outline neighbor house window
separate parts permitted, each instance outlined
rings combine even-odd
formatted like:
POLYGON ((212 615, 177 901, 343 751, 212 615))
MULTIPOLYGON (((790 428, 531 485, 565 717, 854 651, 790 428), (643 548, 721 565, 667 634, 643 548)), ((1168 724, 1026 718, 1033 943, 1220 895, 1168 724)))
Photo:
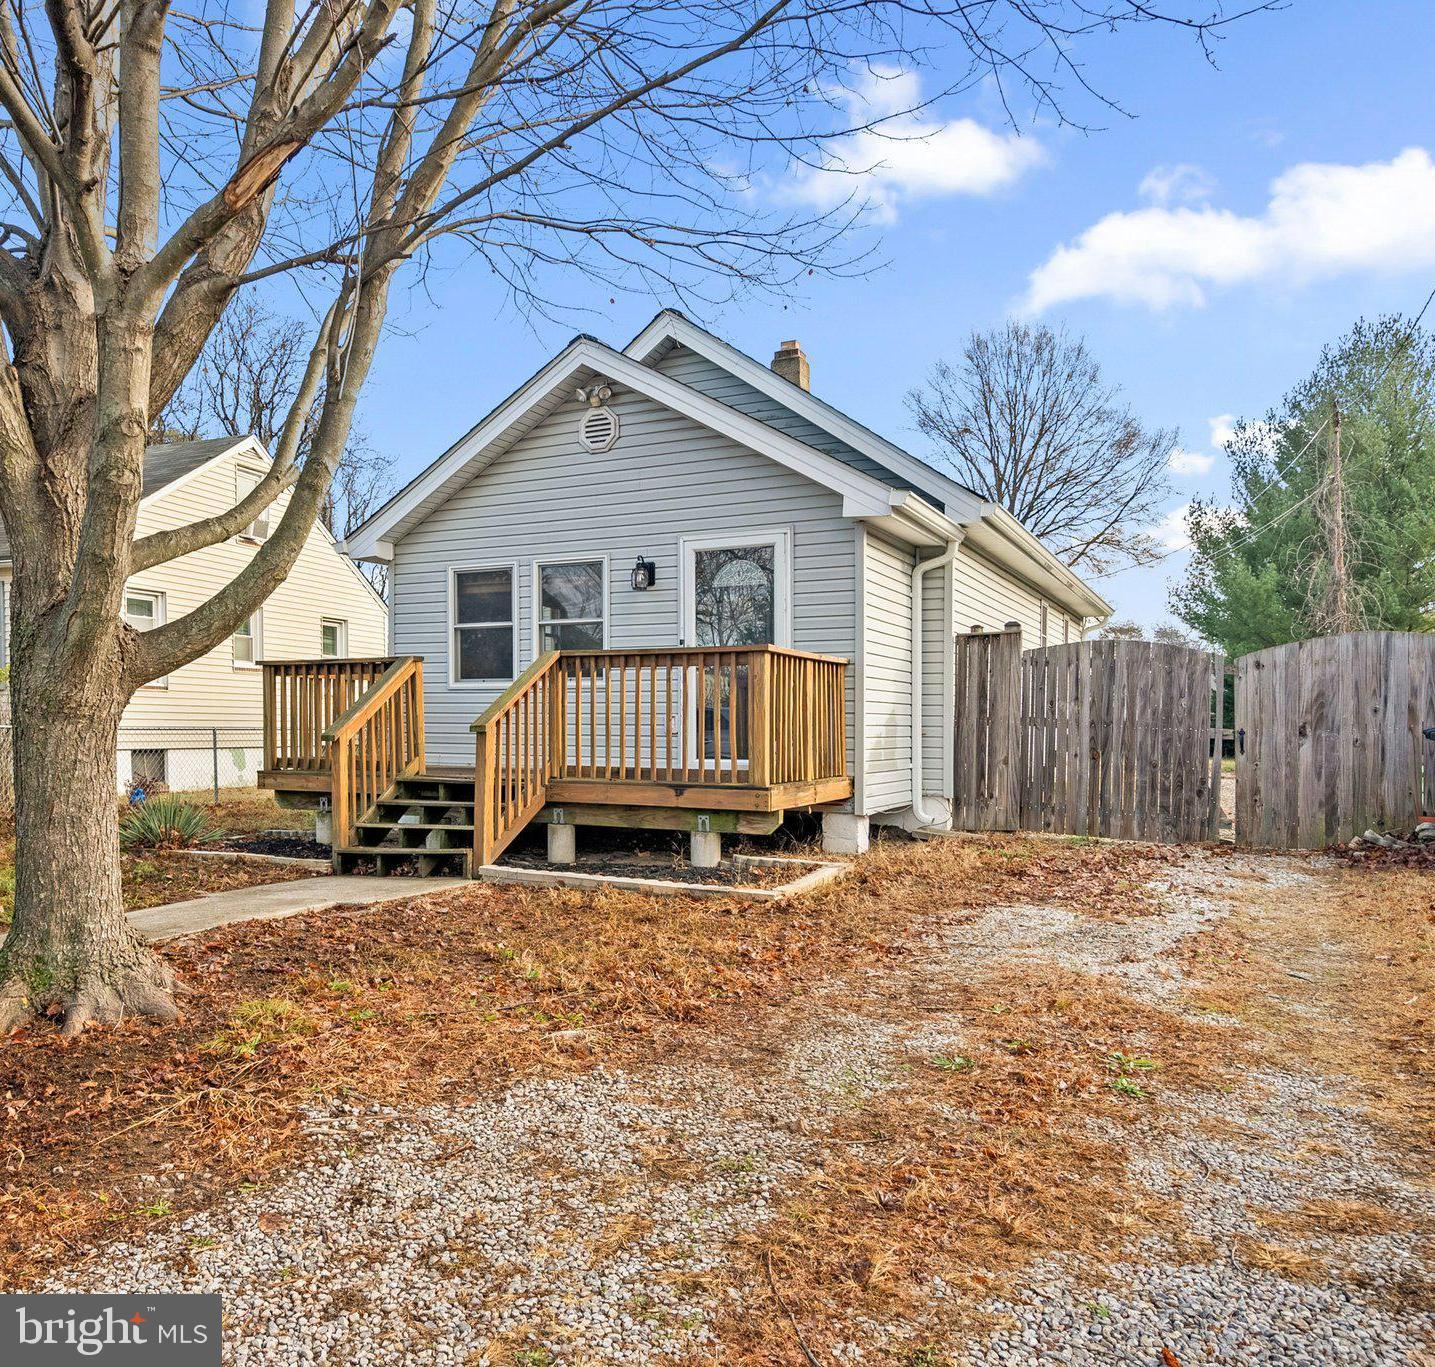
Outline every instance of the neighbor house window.
MULTIPOLYGON (((136 589, 127 589, 123 601, 122 615, 125 622, 136 631, 149 631, 165 622, 164 594, 136 589)), ((149 682, 146 687, 167 687, 167 677, 161 677, 149 682)))
POLYGON ((260 613, 255 613, 236 630, 232 637, 233 662, 236 666, 251 667, 256 665, 260 657, 262 649, 262 617, 260 613))
POLYGON ((1045 647, 1048 643, 1049 617, 1048 605, 1044 602, 1040 604, 1039 617, 1039 626, 1040 646, 1045 647))
POLYGON ((343 658, 347 652, 347 623, 339 619, 322 619, 320 629, 320 653, 322 658, 343 658))
MULTIPOLYGON (((251 493, 263 479, 265 472, 253 468, 239 467, 236 473, 236 502, 241 501, 251 493)), ((265 541, 269 534, 271 505, 261 511, 240 536, 257 541, 265 541)))
POLYGON ((549 563, 537 565, 538 625, 538 651, 600 649, 605 645, 606 591, 606 563, 602 560, 549 563))
POLYGON ((514 596, 515 570, 512 566, 458 569, 452 572, 451 593, 451 672, 454 681, 471 683, 510 680, 516 672, 516 632, 514 596))
POLYGON ((9 583, 0 580, 0 667, 8 666, 9 610, 9 583))

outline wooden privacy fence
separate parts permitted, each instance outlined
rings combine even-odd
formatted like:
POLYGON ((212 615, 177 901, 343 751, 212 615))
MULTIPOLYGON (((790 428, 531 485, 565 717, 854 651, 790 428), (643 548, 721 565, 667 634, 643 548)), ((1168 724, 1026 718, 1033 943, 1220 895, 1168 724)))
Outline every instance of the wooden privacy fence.
POLYGON ((1435 731, 1435 634, 1361 632, 1291 643, 1246 655, 1236 661, 1236 839, 1239 844, 1271 848, 1314 848, 1347 840, 1369 828, 1407 831, 1425 814, 1435 813, 1435 737, 1425 731, 1435 731))
POLYGON ((1024 829, 1069 834, 1170 841, 1214 840, 1219 830, 1219 731, 1223 657, 1218 653, 1139 641, 1090 641, 1021 651, 1019 630, 958 638, 955 713, 955 823, 962 829, 1024 829))

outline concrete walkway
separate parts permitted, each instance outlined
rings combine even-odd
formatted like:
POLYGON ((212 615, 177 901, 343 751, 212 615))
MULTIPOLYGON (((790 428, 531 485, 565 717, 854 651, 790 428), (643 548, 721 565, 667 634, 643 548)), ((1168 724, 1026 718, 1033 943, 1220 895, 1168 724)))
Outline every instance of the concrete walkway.
POLYGON ((247 887, 209 894, 199 898, 129 912, 129 921, 140 934, 152 941, 203 931, 239 921, 279 919, 340 904, 380 905, 464 885, 468 880, 454 877, 324 876, 275 884, 247 887))

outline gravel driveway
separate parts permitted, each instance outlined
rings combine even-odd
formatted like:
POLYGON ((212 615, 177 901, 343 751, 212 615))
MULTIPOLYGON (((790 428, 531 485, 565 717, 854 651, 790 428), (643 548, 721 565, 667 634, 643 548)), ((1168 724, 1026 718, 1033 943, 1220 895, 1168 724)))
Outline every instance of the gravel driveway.
MULTIPOLYGON (((725 1313, 742 1315, 744 1292, 722 1275, 736 1257, 735 1240, 757 1228, 821 1160, 824 1135, 836 1113, 902 1081, 901 1061, 913 1052, 960 1048, 960 1022, 900 1009, 902 983, 892 982, 891 1009, 853 1017, 839 982, 804 1005, 801 1028, 755 1054, 750 1041, 697 1040, 692 1056, 632 1073, 608 1071, 523 1083, 481 1104, 408 1113, 334 1110, 311 1116, 315 1160, 305 1169, 136 1244, 102 1246, 41 1290, 217 1290, 225 1294, 227 1363, 621 1363, 729 1361, 718 1338, 725 1313)), ((1358 1111, 1309 1075, 1272 1068, 1251 1071, 1236 1092, 1181 1097, 1185 1127, 1167 1127, 1133 1150, 1131 1177, 1180 1206, 1191 1229, 1212 1251, 1201 1262, 1173 1265, 1140 1250, 1093 1287, 1089 1269, 1049 1258, 984 1307, 1001 1327, 981 1338, 949 1334, 941 1356, 918 1359, 892 1348, 881 1324, 855 1320, 827 1343, 822 1361, 1020 1363, 1408 1363, 1435 1331, 1435 1317, 1387 1302, 1383 1288, 1425 1277, 1413 1233, 1332 1234, 1321 1251, 1360 1277, 1309 1280, 1257 1268, 1234 1255, 1240 1241, 1264 1236, 1252 1210, 1281 1212, 1316 1198, 1364 1197, 1415 1223, 1429 1215, 1429 1196, 1384 1157, 1380 1141, 1358 1111)), ((1175 949, 1228 914, 1232 897, 1259 885, 1294 896, 1326 875, 1308 862, 1203 856, 1179 857, 1152 884, 1156 910, 1126 919, 1093 919, 1053 906, 999 906, 960 926, 918 927, 900 968, 930 999, 944 980, 975 980, 991 962, 1047 961, 1117 981, 1125 992, 1166 1005, 1183 982, 1175 949)), ((772 1362, 803 1361, 791 1341, 773 1347, 772 1362)))

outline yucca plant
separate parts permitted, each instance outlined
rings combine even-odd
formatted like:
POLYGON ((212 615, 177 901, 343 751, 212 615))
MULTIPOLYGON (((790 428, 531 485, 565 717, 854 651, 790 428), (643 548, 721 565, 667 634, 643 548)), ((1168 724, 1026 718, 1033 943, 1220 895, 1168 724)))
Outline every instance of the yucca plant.
POLYGON ((120 841, 123 848, 176 849, 192 847, 214 837, 217 833, 201 808, 170 795, 160 795, 135 806, 122 819, 120 825, 120 841))

